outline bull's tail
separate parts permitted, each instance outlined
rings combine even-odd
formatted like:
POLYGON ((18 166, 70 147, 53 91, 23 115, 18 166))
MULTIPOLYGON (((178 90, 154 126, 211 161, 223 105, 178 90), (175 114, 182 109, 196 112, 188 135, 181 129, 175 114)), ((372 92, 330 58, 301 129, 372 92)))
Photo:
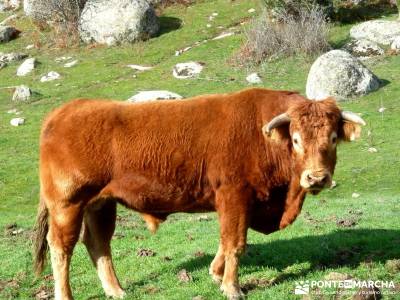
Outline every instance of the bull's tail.
POLYGON ((40 275, 43 270, 46 260, 48 249, 48 244, 46 239, 48 231, 48 210, 45 204, 43 197, 41 195, 38 211, 35 228, 35 233, 33 242, 34 246, 34 269, 37 276, 40 275))

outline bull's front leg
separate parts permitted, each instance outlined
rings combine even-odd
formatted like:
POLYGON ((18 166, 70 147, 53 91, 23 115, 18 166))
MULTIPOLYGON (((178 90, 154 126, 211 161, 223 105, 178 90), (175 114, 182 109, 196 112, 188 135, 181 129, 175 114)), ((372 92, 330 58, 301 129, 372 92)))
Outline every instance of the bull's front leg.
POLYGON ((238 278, 239 256, 245 251, 247 231, 249 223, 249 216, 251 201, 251 191, 244 187, 222 186, 217 190, 216 197, 216 206, 219 217, 221 239, 219 252, 213 262, 211 267, 215 267, 220 268, 224 265, 224 270, 222 280, 221 289, 229 300, 239 299, 244 296, 240 288, 238 278), (221 261, 222 256, 225 260, 223 265, 221 261))

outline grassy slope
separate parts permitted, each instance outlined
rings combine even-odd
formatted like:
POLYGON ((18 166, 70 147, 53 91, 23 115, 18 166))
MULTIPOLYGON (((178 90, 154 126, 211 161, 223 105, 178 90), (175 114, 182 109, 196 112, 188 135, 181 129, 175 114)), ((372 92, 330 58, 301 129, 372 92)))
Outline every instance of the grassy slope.
MULTIPOLYGON (((41 94, 40 100, 29 104, 13 104, 8 90, 0 88, 0 229, 13 222, 27 230, 33 225, 38 196, 37 162, 39 128, 44 115, 53 108, 69 99, 77 97, 100 97, 124 100, 138 91, 150 89, 168 89, 187 97, 205 93, 234 91, 246 87, 245 76, 249 70, 233 68, 227 61, 240 46, 244 36, 238 35, 217 41, 208 41, 176 58, 174 51, 215 35, 221 30, 217 26, 229 27, 249 16, 248 9, 252 7, 259 8, 258 1, 202 1, 190 8, 172 7, 164 11, 163 25, 169 26, 173 17, 182 20, 182 27, 165 33, 147 42, 124 47, 65 50, 44 48, 29 51, 41 63, 31 75, 17 79, 15 74, 18 64, 13 64, 0 71, 0 87, 25 83, 41 94), (173 78, 171 73, 174 63, 196 60, 206 63, 205 68, 199 79, 179 80, 173 78), (11 116, 5 112, 15 107, 22 111, 27 120, 26 125, 16 128, 9 125, 11 116), (76 57, 81 62, 73 68, 65 69, 53 59, 64 55, 76 57), (133 76, 134 72, 124 66, 129 63, 155 65, 155 69, 133 76), (60 81, 39 83, 40 76, 51 70, 59 71, 64 78, 60 81), (210 29, 206 28, 209 14, 219 12, 210 29)), ((400 275, 388 273, 384 266, 386 259, 400 257, 399 212, 399 146, 400 134, 396 121, 400 116, 400 109, 397 103, 400 98, 399 70, 400 56, 391 56, 367 64, 379 77, 388 80, 389 84, 368 96, 341 104, 343 108, 363 113, 368 125, 360 142, 341 145, 335 179, 338 183, 337 188, 307 199, 302 213, 294 224, 286 230, 267 236, 250 232, 248 254, 244 256, 240 272, 241 282, 249 291, 249 299, 298 299, 292 294, 296 280, 319 279, 332 270, 348 273, 361 279, 379 279, 400 281, 400 275), (349 229, 337 228, 335 219, 352 217, 351 210, 362 210, 357 226, 349 229), (265 281, 278 277, 276 285, 265 287, 265 281), (366 150, 372 146, 378 149, 378 153, 370 153, 366 150), (387 108, 383 114, 376 112, 381 105, 387 108), (355 199, 350 196, 357 191, 361 196, 355 199), (369 129, 372 134, 369 138, 366 133, 369 129)), ((121 219, 118 223, 113 248, 117 272, 131 299, 190 299, 198 294, 208 299, 222 299, 217 287, 212 284, 208 274, 208 267, 218 243, 218 227, 214 213, 209 215, 211 221, 199 222, 196 215, 179 214, 171 217, 156 235, 149 234, 141 220, 132 212, 120 209, 121 219), (193 283, 179 283, 175 274, 184 267, 193 275, 193 283), (148 248, 157 252, 155 257, 136 257, 138 248, 148 248), (203 257, 194 257, 195 251, 204 251, 203 257), (172 257, 172 261, 165 261, 164 256, 172 257)), ((0 281, 15 279, 18 288, 9 284, 0 293, 0 298, 28 299, 40 286, 52 287, 52 280, 35 280, 31 273, 31 260, 29 235, 28 231, 14 237, 0 234, 0 281)), ((307 73, 312 62, 298 58, 263 65, 256 69, 264 78, 264 87, 304 91, 307 73)), ((72 286, 77 299, 104 299, 103 292, 85 249, 80 243, 76 249, 72 264, 72 286)), ((16 23, 24 32, 23 36, 13 42, 0 46, 0 52, 23 49, 34 40, 32 26, 25 18, 16 23)), ((331 42, 339 45, 348 38, 349 25, 333 28, 331 42)), ((0 13, 0 20, 7 16, 0 13)), ((51 273, 48 267, 44 274, 51 273)))

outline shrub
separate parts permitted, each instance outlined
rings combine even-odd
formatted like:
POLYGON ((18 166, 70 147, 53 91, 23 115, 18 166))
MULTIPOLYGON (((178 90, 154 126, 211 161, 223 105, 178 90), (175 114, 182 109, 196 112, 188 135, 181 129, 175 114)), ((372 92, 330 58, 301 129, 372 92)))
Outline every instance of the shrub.
POLYGON ((268 11, 266 10, 256 19, 252 23, 246 33, 246 43, 239 56, 240 61, 251 61, 256 63, 260 63, 265 60, 271 60, 285 56, 300 55, 312 56, 325 51, 330 48, 327 41, 327 37, 329 26, 326 20, 326 16, 321 8, 317 6, 313 6, 308 8, 303 7, 297 10, 296 15, 286 13, 285 10, 279 10, 276 19, 271 19, 268 11))

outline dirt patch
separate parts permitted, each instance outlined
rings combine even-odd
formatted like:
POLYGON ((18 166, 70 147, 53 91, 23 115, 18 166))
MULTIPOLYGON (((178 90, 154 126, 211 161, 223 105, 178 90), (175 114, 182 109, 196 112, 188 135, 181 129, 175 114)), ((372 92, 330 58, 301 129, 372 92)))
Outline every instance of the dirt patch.
POLYGON ((192 281, 193 279, 191 275, 186 269, 183 269, 179 271, 177 275, 179 281, 182 282, 187 283, 192 281))
POLYGON ((146 249, 142 248, 137 251, 137 256, 142 257, 152 257, 156 255, 156 254, 153 250, 149 249, 146 249))
POLYGON ((53 299, 53 292, 51 288, 46 286, 41 286, 35 291, 33 295, 34 299, 39 300, 48 300, 53 299))
POLYGON ((206 254, 202 251, 196 251, 194 254, 195 257, 202 257, 206 254))
POLYGON ((345 227, 343 228, 353 227, 357 225, 358 221, 358 219, 349 217, 351 218, 345 218, 339 219, 336 221, 336 225, 339 227, 345 227))
POLYGON ((268 287, 273 285, 275 282, 275 280, 273 279, 253 278, 246 280, 242 287, 241 287, 243 292, 246 293, 255 289, 268 287))

